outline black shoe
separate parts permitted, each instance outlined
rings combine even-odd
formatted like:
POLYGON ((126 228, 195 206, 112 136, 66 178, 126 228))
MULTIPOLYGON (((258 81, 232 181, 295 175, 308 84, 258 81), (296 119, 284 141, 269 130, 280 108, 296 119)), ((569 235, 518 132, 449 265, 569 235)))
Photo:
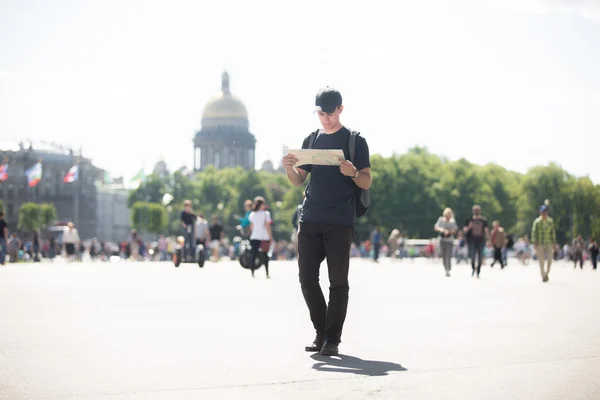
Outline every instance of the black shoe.
POLYGON ((324 336, 322 335, 317 334, 317 335, 312 344, 305 347, 305 351, 310 352, 320 352, 324 344, 324 336))
POLYGON ((326 341, 322 347, 320 354, 324 356, 331 356, 338 355, 339 353, 338 343, 330 341, 326 341))

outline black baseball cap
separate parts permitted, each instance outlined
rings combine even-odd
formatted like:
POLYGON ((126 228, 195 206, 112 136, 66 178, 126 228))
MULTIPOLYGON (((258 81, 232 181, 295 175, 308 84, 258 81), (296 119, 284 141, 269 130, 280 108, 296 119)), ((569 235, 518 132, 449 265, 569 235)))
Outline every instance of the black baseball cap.
POLYGON ((315 106, 315 111, 321 111, 327 113, 333 113, 336 109, 342 105, 342 98, 341 93, 337 90, 328 86, 319 90, 316 95, 315 106))

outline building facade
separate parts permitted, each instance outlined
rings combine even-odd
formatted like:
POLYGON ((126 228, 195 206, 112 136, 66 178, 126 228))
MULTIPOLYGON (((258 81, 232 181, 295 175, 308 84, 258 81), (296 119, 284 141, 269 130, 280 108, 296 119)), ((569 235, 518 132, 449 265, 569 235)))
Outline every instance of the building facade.
POLYGON ((65 221, 72 221, 78 229, 82 237, 94 237, 96 221, 96 187, 95 182, 103 177, 104 171, 94 166, 90 159, 83 157, 71 150, 43 143, 9 144, 0 145, 0 161, 8 163, 8 179, 0 184, 0 194, 4 203, 6 218, 14 229, 17 225, 20 206, 25 202, 52 203, 56 208, 58 220, 65 221), (42 180, 35 186, 29 188, 25 171, 38 162, 42 163, 42 180), (78 179, 72 183, 65 183, 63 179, 68 170, 75 164, 79 164, 78 179))
POLYGON ((128 207, 128 199, 129 191, 124 188, 123 185, 110 185, 106 186, 98 186, 96 193, 96 231, 95 236, 100 240, 105 241, 120 242, 129 238, 131 227, 130 211, 128 207))
POLYGON ((255 169, 255 152, 256 140, 254 136, 249 130, 248 114, 245 106, 239 99, 231 94, 229 83, 229 74, 225 71, 222 76, 221 92, 209 100, 203 110, 201 125, 201 130, 197 132, 194 138, 194 171, 199 171, 211 165, 218 169, 232 167, 241 167, 245 169, 255 169))

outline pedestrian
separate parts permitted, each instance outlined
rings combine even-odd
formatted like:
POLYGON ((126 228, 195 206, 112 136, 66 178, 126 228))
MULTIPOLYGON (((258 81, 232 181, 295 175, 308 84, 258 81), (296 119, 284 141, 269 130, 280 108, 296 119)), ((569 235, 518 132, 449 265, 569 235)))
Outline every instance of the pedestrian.
POLYGON ((261 264, 265 264, 266 273, 266 277, 270 279, 269 272, 269 253, 270 246, 273 240, 271 222, 271 216, 270 212, 266 210, 266 203, 263 197, 258 197, 254 202, 251 213, 249 214, 250 228, 250 239, 252 259, 252 263, 250 269, 254 278, 255 274, 255 270, 259 268, 261 264), (261 250, 260 255, 258 250, 261 250), (259 258, 258 263, 256 258, 259 258))
POLYGON ((8 252, 9 258, 11 263, 15 263, 18 261, 19 257, 19 251, 22 245, 21 240, 17 237, 16 233, 12 232, 11 237, 8 241, 7 248, 8 246, 8 252))
POLYGON ((305 138, 302 149, 339 149, 343 150, 345 160, 340 163, 339 167, 319 165, 297 165, 298 160, 293 154, 288 154, 283 157, 282 164, 291 183, 297 187, 303 185, 309 173, 311 177, 305 192, 306 197, 301 210, 298 237, 298 252, 299 278, 302 290, 316 334, 315 341, 304 349, 310 352, 319 352, 323 355, 337 355, 347 310, 349 288, 348 277, 351 246, 355 231, 356 215, 362 203, 362 191, 370 188, 372 180, 371 176, 368 144, 363 137, 343 126, 340 120, 340 115, 344 109, 340 92, 328 87, 318 92, 315 103, 322 128, 305 138), (329 304, 327 304, 319 283, 319 269, 321 262, 327 257, 330 286, 329 304))
POLYGON ((508 260, 507 256, 508 254, 508 250, 513 248, 514 244, 514 242, 513 235, 507 234, 505 231, 505 243, 502 249, 502 258, 505 268, 508 264, 508 260))
POLYGON ((574 255, 574 268, 578 267, 577 266, 578 261, 581 269, 583 269, 583 256, 585 245, 583 239, 581 235, 578 235, 573 241, 573 245, 572 247, 574 255))
POLYGON ((8 225, 4 218, 4 212, 0 209, 0 265, 5 265, 6 256, 8 251, 8 240, 9 234, 8 225))
POLYGON ((220 258, 221 252, 221 246, 224 241, 224 228, 222 224, 221 224, 217 215, 212 215, 212 223, 209 227, 209 232, 211 240, 211 246, 213 261, 217 262, 220 258))
POLYGON ((32 253, 33 261, 36 262, 41 262, 40 255, 41 248, 40 243, 40 233, 39 229, 35 229, 33 233, 32 246, 32 253))
POLYGON ((48 256, 51 261, 53 261, 56 256, 56 240, 54 236, 53 236, 50 238, 48 251, 48 256))
POLYGON ((600 253, 600 250, 598 244, 593 237, 592 239, 591 237, 588 249, 593 268, 595 270, 597 269, 597 265, 598 257, 600 253))
POLYGON ((496 261, 500 262, 501 268, 502 270, 504 267, 504 262, 502 252, 503 248, 505 248, 506 242, 505 234, 504 229, 500 224, 498 220, 492 222, 491 242, 493 249, 493 253, 494 259, 491 265, 492 268, 495 265, 496 261))
POLYGON ((553 258, 553 248, 556 242, 555 229, 553 219, 548 216, 548 206, 542 205, 540 208, 540 215, 534 222, 532 228, 532 238, 535 248, 540 267, 543 282, 548 282, 550 269, 553 258), (547 268, 544 268, 545 261, 547 264, 547 268))
POLYGON ((379 257, 381 249, 382 239, 381 230, 380 232, 380 227, 376 226, 374 230, 371 235, 373 247, 373 261, 377 263, 379 262, 379 257))
POLYGON ((195 230, 196 244, 199 244, 203 246, 206 255, 210 255, 208 251, 208 247, 210 242, 210 238, 209 223, 205 218, 203 212, 198 212, 198 213, 195 225, 195 230))
POLYGON ((236 218, 240 224, 241 232, 245 238, 249 237, 250 233, 250 225, 249 216, 252 211, 253 205, 253 201, 249 199, 244 201, 244 208, 245 212, 243 218, 236 214, 235 213, 234 218, 236 218))
POLYGON ((444 267, 446 272, 446 276, 450 278, 451 265, 454 243, 454 236, 458 230, 458 226, 454 217, 454 214, 451 208, 446 208, 443 212, 442 216, 438 219, 434 227, 435 231, 440 232, 439 240, 439 244, 444 267))
POLYGON ((476 274, 479 279, 484 254, 484 250, 489 232, 487 220, 481 215, 481 206, 475 204, 472 208, 473 215, 470 218, 466 220, 464 230, 469 249, 469 256, 471 260, 472 270, 472 276, 476 274))
POLYGON ((388 238, 387 242, 389 249, 389 256, 394 260, 398 258, 399 258, 399 245, 400 233, 399 229, 393 229, 388 238))
POLYGON ((139 259, 140 257, 140 243, 139 236, 136 230, 132 228, 131 233, 130 239, 131 247, 130 245, 131 256, 131 260, 135 261, 139 259))
POLYGON ((196 215, 192 209, 192 201, 188 199, 184 201, 184 208, 181 213, 180 218, 180 224, 184 231, 184 248, 183 250, 184 258, 193 252, 194 246, 193 247, 194 239, 194 226, 197 219, 196 215))
POLYGON ((63 232, 62 239, 65 253, 69 261, 75 261, 76 257, 76 252, 78 247, 80 243, 80 238, 77 230, 72 222, 67 223, 68 229, 63 232))

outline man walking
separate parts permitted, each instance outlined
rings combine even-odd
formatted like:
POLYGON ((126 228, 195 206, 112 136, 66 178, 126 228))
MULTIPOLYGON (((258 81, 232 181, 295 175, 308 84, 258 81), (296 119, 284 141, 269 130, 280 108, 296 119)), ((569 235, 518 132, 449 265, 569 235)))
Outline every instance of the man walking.
POLYGON ((305 299, 316 334, 315 341, 304 349, 310 352, 319 352, 323 355, 337 355, 347 310, 349 289, 348 278, 351 245, 355 230, 357 187, 365 190, 371 187, 369 151, 367 143, 361 136, 357 136, 341 124, 339 115, 343 112, 342 97, 339 91, 328 87, 317 92, 315 103, 322 129, 306 137, 301 148, 326 149, 343 149, 345 159, 340 166, 306 165, 297 166, 297 158, 289 153, 283 157, 283 164, 290 182, 299 188, 311 172, 311 178, 305 192, 305 197, 300 214, 298 234, 298 252, 299 278, 303 295, 305 299), (320 264, 327 258, 330 285, 329 304, 327 304, 319 283, 319 274, 320 264), (350 161, 350 138, 356 139, 355 156, 353 162, 350 161))
POLYGON ((478 279, 480 275, 484 249, 489 232, 487 220, 481 215, 481 207, 475 204, 472 208, 472 217, 466 220, 464 230, 469 249, 469 256, 471 260, 472 268, 472 277, 476 273, 478 279), (475 258, 477 258, 477 268, 476 265, 475 258))
POLYGON ((583 239, 581 235, 578 235, 576 239, 573 240, 572 250, 574 255, 574 268, 578 267, 577 266, 578 261, 581 269, 583 269, 583 256, 585 244, 583 239))
POLYGON ((0 265, 4 265, 7 253, 8 245, 8 226, 4 218, 4 212, 0 209, 0 265))
POLYGON ((533 222, 532 231, 532 238, 540 266, 540 270, 543 282, 548 282, 549 278, 549 273, 553 258, 553 249, 556 242, 554 223, 552 219, 548 215, 548 208, 545 204, 540 207, 540 216, 533 222), (546 261, 547 267, 545 270, 544 265, 546 261))

